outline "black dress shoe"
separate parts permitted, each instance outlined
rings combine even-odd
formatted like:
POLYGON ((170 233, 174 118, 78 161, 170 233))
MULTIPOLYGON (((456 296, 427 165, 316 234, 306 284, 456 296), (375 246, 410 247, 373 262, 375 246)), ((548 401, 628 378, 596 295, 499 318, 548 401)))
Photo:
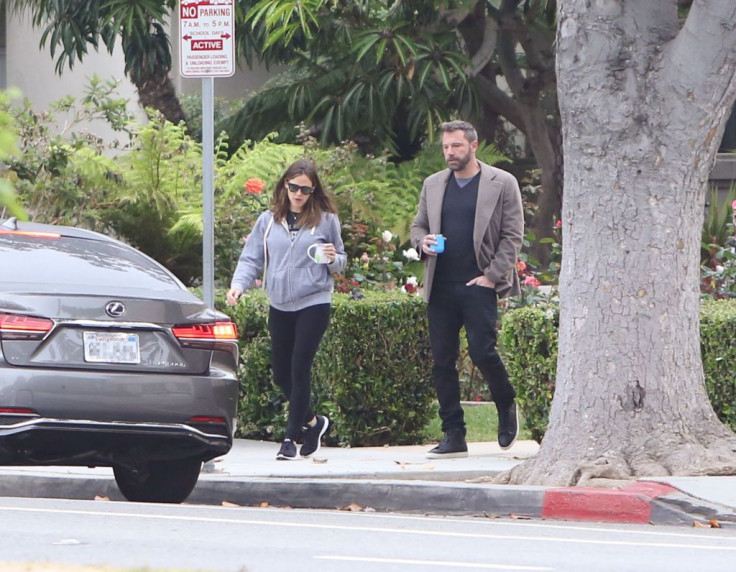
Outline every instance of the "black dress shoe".
POLYGON ((516 401, 512 401, 510 404, 504 407, 498 407, 498 442, 501 449, 504 450, 508 449, 515 443, 519 430, 519 425, 516 401))
POLYGON ((463 458, 468 456, 468 450, 463 429, 450 429, 445 433, 445 437, 440 444, 432 449, 426 454, 427 458, 434 459, 438 459, 463 458))

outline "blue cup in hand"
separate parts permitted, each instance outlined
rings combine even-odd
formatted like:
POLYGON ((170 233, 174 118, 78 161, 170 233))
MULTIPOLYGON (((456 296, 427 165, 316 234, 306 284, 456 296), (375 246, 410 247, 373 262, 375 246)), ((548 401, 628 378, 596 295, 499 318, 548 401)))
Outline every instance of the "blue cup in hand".
POLYGON ((445 244, 445 237, 439 233, 435 238, 437 244, 429 247, 431 250, 438 254, 444 252, 445 244))

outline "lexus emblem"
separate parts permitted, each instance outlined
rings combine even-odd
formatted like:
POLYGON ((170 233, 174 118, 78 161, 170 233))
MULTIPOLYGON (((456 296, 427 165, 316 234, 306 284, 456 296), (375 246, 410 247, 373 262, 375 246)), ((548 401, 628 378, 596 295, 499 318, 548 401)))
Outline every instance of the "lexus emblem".
POLYGON ((112 301, 105 306, 105 310, 107 314, 111 317, 116 318, 120 317, 124 315, 126 310, 125 306, 120 302, 116 301, 112 301))

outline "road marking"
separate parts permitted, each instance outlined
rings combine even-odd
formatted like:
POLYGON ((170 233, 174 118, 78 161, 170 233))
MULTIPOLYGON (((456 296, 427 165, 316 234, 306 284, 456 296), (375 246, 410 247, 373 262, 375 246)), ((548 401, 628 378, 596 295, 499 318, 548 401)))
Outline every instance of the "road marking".
POLYGON ((441 561, 420 560, 389 558, 363 557, 356 557, 329 555, 317 555, 313 557, 319 559, 356 562, 398 564, 429 566, 460 568, 493 569, 528 571, 549 571, 555 569, 548 567, 528 566, 499 564, 441 561))
MULTIPOLYGON (((358 532, 368 532, 424 536, 491 539, 498 540, 548 542, 552 543, 583 544, 611 546, 628 546, 658 548, 676 548, 688 550, 703 550, 736 552, 736 545, 730 546, 698 544, 680 544, 661 542, 623 541, 570 538, 559 538, 540 536, 523 536, 515 534, 498 534, 453 532, 445 530, 432 531, 428 530, 409 530, 402 528, 350 526, 341 525, 289 522, 278 521, 274 522, 252 519, 219 518, 211 517, 195 517, 180 515, 162 515, 127 512, 93 511, 66 509, 53 509, 22 507, 0 507, 0 511, 17 512, 98 516, 106 518, 118 517, 144 519, 198 522, 292 528, 307 528, 323 530, 340 530, 358 532)), ((717 540, 734 542, 734 538, 725 538, 721 537, 717 540)), ((599 532, 608 534, 605 529, 599 532)), ((706 537, 702 540, 714 540, 706 537)))

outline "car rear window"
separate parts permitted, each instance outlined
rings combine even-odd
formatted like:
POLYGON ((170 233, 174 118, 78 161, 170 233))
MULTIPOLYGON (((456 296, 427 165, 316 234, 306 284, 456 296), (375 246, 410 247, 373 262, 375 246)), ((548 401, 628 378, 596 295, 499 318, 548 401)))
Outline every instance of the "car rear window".
POLYGON ((167 270, 133 248, 117 243, 83 238, 48 235, 40 236, 0 233, 0 267, 2 274, 0 289, 11 284, 49 284, 86 285, 139 288, 162 290, 181 289, 181 283, 167 270))

